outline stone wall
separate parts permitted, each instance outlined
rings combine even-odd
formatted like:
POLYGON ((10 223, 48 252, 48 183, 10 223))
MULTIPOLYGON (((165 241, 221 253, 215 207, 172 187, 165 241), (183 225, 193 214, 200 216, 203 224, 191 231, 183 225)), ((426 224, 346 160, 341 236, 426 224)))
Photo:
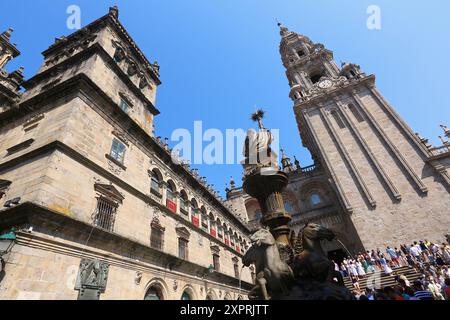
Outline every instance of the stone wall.
POLYGON ((5 258, 6 262, 5 276, 0 283, 0 300, 76 300, 79 292, 75 289, 75 284, 78 274, 81 256, 88 256, 92 258, 99 258, 109 263, 108 279, 105 292, 99 298, 103 300, 142 300, 150 287, 155 285, 161 288, 163 298, 167 300, 179 300, 186 289, 194 300, 205 300, 208 292, 210 297, 218 300, 229 299, 245 299, 247 291, 231 286, 211 281, 207 277, 203 279, 197 276, 191 276, 159 267, 134 259, 124 256, 120 256, 88 246, 84 247, 81 240, 77 242, 71 242, 33 232, 32 234, 19 234, 17 243, 5 258))

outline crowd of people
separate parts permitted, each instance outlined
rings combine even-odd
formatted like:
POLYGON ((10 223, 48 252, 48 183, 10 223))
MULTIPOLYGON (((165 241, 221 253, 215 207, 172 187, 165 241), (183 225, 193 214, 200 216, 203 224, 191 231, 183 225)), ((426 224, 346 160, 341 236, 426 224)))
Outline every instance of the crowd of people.
POLYGON ((353 257, 344 259, 341 264, 335 263, 335 270, 339 272, 344 278, 349 276, 353 285, 353 294, 357 300, 450 300, 450 236, 446 236, 447 242, 439 245, 425 240, 413 243, 408 245, 404 244, 398 247, 387 247, 384 252, 379 249, 361 253, 353 257), (371 278, 370 275, 379 272, 395 277, 395 285, 382 288, 377 288, 375 284, 369 283, 360 283, 364 279, 371 278), (406 276, 398 271, 400 267, 404 267, 408 266, 415 269, 415 271, 421 274, 420 278, 411 283, 406 276))

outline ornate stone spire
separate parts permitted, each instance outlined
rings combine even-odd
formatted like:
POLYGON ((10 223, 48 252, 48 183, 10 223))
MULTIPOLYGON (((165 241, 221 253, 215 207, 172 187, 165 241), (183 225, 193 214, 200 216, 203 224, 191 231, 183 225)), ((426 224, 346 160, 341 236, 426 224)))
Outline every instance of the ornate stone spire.
POLYGON ((296 157, 295 155, 294 157, 294 161, 295 159, 294 163, 296 167, 296 170, 300 171, 301 170, 301 166, 299 161, 296 157))
POLYGON ((114 6, 109 8, 109 14, 117 19, 119 18, 119 10, 117 5, 114 6))
POLYGON ((450 145, 450 142, 445 139, 444 137, 440 136, 439 137, 439 138, 443 144, 445 146, 446 146, 450 145))
POLYGON ((232 190, 234 190, 236 188, 235 181, 233 177, 231 177, 230 180, 230 185, 232 190))
POLYGON ((447 126, 443 125, 441 125, 441 129, 442 128, 444 132, 446 137, 450 138, 450 130, 447 126))
POLYGON ((1 36, 8 40, 10 40, 11 35, 14 30, 14 29, 10 27, 9 29, 8 27, 8 30, 2 33, 1 36))
POLYGON ((282 167, 283 169, 286 173, 295 171, 293 166, 291 162, 291 160, 285 153, 284 149, 282 147, 281 150, 280 149, 282 156, 281 160, 282 164, 282 167))
POLYGON ((289 34, 289 32, 288 28, 283 25, 282 23, 277 20, 277 24, 280 29, 280 35, 283 37, 289 34))
POLYGON ((8 62, 19 55, 20 55, 20 53, 16 47, 16 45, 10 43, 11 35, 14 29, 10 28, 6 31, 1 33, 0 36, 0 70, 4 68, 8 62))

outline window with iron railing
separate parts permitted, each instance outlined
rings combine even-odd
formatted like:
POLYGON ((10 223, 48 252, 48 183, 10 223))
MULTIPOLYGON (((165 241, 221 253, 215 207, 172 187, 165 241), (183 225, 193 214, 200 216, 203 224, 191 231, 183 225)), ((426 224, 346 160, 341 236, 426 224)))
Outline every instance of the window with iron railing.
POLYGON ((234 268, 235 277, 239 279, 240 277, 240 273, 239 266, 236 262, 233 266, 234 268))
POLYGON ((116 213, 117 213, 117 204, 103 197, 99 197, 97 202, 97 206, 94 217, 94 225, 102 229, 109 231, 113 231, 116 213))
POLYGON ((163 247, 163 243, 164 231, 157 227, 151 227, 151 247, 157 250, 162 251, 163 247))
POLYGON ((215 271, 220 271, 220 256, 215 254, 213 256, 213 266, 215 271))
POLYGON ((179 252, 178 256, 180 259, 187 260, 188 258, 188 242, 186 239, 180 238, 179 239, 178 243, 179 247, 179 252))

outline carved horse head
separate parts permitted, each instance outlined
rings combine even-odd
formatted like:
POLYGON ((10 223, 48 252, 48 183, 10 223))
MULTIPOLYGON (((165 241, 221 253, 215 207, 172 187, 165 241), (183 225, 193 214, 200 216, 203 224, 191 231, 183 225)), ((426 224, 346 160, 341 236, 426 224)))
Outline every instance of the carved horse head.
POLYGON ((323 254, 323 251, 319 241, 326 240, 331 241, 335 239, 336 235, 333 231, 320 225, 311 223, 306 225, 300 233, 301 237, 303 250, 315 251, 319 252, 323 254))
POLYGON ((276 245, 275 239, 268 229, 263 228, 255 232, 250 238, 252 245, 245 255, 242 260, 243 264, 248 267, 254 262, 258 271, 259 266, 265 264, 266 253, 265 252, 268 247, 271 247, 276 245))

